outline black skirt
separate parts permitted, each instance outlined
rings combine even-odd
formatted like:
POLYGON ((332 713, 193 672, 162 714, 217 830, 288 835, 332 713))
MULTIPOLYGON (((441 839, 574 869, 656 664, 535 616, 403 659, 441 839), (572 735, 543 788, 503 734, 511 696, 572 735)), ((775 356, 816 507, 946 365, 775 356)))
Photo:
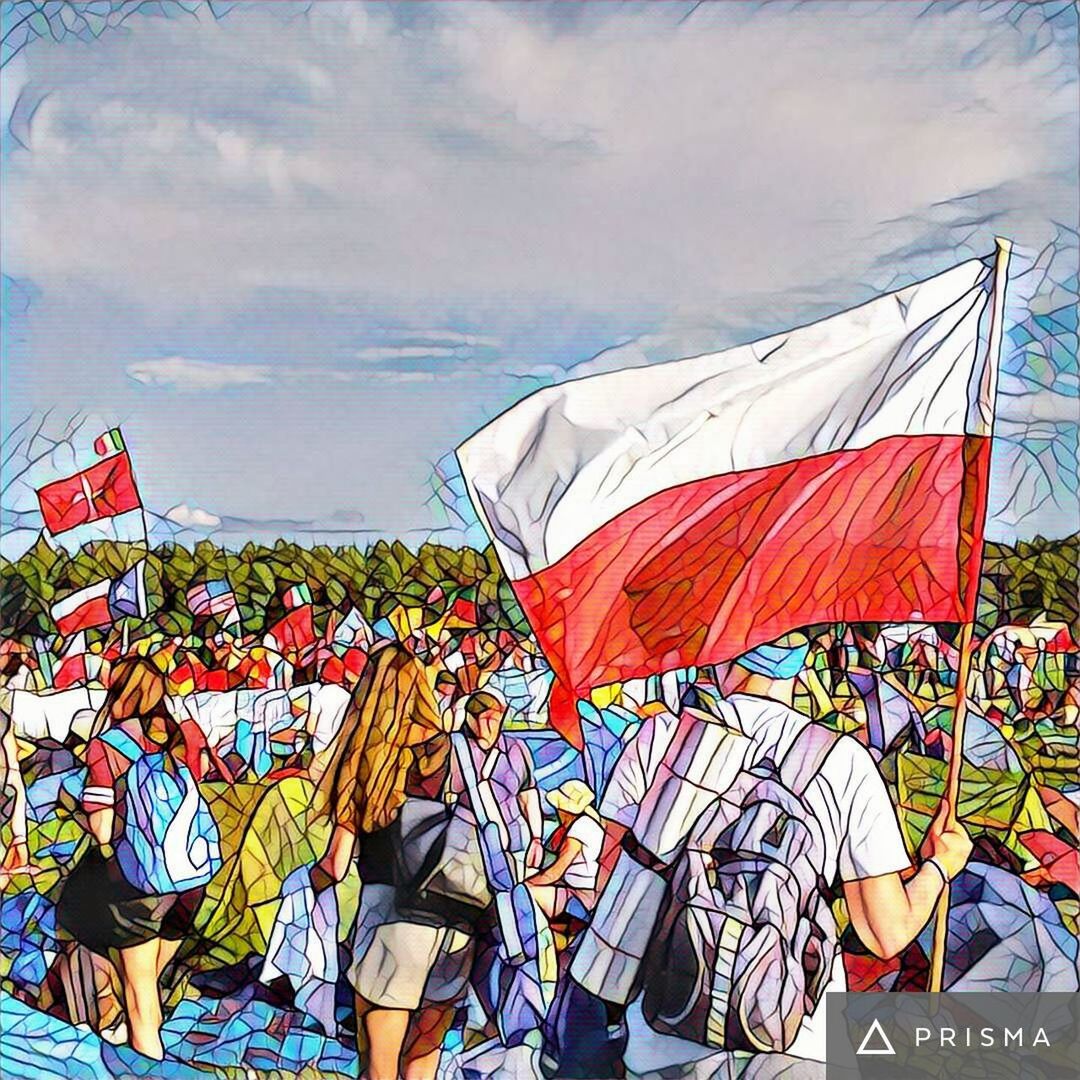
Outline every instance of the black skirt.
POLYGON ((141 893, 124 878, 116 858, 105 858, 96 845, 91 845, 64 882, 55 913, 59 926, 90 951, 105 955, 110 949, 121 949, 155 939, 181 940, 190 934, 204 890, 200 888, 177 894, 154 896, 141 893))

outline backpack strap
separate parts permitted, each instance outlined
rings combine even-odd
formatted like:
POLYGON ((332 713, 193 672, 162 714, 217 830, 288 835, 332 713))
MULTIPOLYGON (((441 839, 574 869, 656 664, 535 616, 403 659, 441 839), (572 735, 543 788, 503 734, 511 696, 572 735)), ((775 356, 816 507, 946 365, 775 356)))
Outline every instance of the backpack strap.
POLYGON ((801 729, 781 763, 779 771, 781 781, 786 788, 801 798, 806 789, 817 774, 839 738, 838 733, 820 724, 809 722, 801 729))
POLYGON ((103 741, 132 761, 136 761, 144 755, 144 751, 128 733, 117 727, 109 729, 100 736, 103 741))

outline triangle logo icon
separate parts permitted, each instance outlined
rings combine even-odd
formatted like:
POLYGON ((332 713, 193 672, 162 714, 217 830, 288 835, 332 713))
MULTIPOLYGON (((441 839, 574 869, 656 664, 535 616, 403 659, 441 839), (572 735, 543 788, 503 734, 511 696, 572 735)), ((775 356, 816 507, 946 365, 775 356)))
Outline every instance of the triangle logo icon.
POLYGON ((896 1055, 892 1044, 885 1033, 878 1019, 874 1019, 856 1052, 857 1055, 877 1056, 884 1055, 896 1055), (872 1046, 872 1040, 876 1036, 877 1041, 872 1046))

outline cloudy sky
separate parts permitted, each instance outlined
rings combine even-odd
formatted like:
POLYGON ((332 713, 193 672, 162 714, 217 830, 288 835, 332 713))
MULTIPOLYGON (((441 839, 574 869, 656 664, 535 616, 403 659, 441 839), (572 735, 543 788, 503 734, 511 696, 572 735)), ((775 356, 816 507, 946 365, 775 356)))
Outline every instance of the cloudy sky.
MULTIPOLYGON (((1053 246, 1053 309, 1075 294, 1078 142, 1077 15, 1071 4, 839 4, 480 5, 238 5, 219 17, 206 6, 170 19, 136 15, 92 41, 31 39, 3 68, 4 427, 37 409, 122 423, 148 506, 197 530, 256 535, 418 534, 444 520, 430 502, 432 465, 511 402, 602 352, 598 365, 650 361, 752 339, 842 308, 992 249, 994 234, 1012 235, 1043 266, 1053 246)), ((999 461, 994 533, 1075 530, 1076 320, 1046 371, 1014 386, 1028 457, 999 461)), ((5 510, 32 510, 33 491, 14 485, 5 510)))

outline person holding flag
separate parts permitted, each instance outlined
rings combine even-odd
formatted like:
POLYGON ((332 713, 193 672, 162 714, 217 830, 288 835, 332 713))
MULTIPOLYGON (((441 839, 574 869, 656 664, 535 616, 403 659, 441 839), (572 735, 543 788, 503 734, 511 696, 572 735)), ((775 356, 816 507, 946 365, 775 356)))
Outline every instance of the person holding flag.
MULTIPOLYGON (((690 687, 678 718, 647 720, 619 757, 599 809, 602 816, 625 831, 620 858, 571 965, 570 975, 579 987, 603 1001, 608 1024, 621 1023, 627 1005, 644 988, 646 1015, 677 1011, 663 972, 709 962, 707 937, 698 941, 694 957, 686 956, 680 936, 663 933, 660 915, 669 895, 668 881, 686 846, 700 853, 700 860, 684 859, 686 866, 709 867, 719 834, 738 817, 739 780, 768 760, 786 765, 788 756, 807 759, 811 771, 802 795, 816 825, 811 890, 839 879, 854 929, 865 946, 882 959, 895 956, 922 932, 944 888, 964 867, 973 845, 943 801, 922 846, 922 861, 914 874, 888 791, 867 749, 852 736, 836 736, 793 708, 797 680, 804 672, 810 646, 801 634, 778 643, 762 645, 714 672, 723 702, 690 687), (817 761, 811 761, 811 740, 821 744, 817 761)), ((831 915, 824 916, 824 967, 806 1001, 788 1016, 767 1016, 765 1022, 781 1032, 781 1049, 790 1056, 824 1061, 824 1014, 816 1008, 823 994, 846 989, 831 915)), ((765 1001, 775 990, 777 964, 768 978, 755 978, 752 968, 735 977, 732 995, 759 992, 765 1001)), ((614 1063, 629 1032, 623 1026, 620 1038, 604 1048, 614 1063)), ((693 897, 713 888, 705 874, 686 891, 693 897)), ((570 1061, 562 1060, 559 1075, 575 1075, 570 1061)), ((756 1010, 744 997, 741 1008, 752 1015, 756 1010)), ((748 948, 755 936, 747 931, 741 944, 748 948)))
MULTIPOLYGON (((994 258, 973 260, 829 318, 726 351, 572 380, 538 391, 502 414, 457 449, 468 493, 557 678, 550 702, 550 722, 580 749, 584 745, 575 702, 597 687, 679 669, 730 662, 798 628, 818 624, 948 622, 961 624, 954 747, 962 748, 968 674, 984 532, 995 394, 1010 244, 1000 240, 994 258)), ((862 898, 867 909, 894 902, 908 905, 912 915, 896 919, 896 940, 865 923, 868 945, 885 949, 939 905, 930 989, 940 988, 949 877, 955 868, 943 858, 917 875, 918 897, 899 889, 898 867, 887 868, 888 892, 862 898), (940 871, 936 890, 927 905, 931 879, 940 871)), ((956 831, 960 753, 956 750, 935 829, 941 837, 956 831)))

